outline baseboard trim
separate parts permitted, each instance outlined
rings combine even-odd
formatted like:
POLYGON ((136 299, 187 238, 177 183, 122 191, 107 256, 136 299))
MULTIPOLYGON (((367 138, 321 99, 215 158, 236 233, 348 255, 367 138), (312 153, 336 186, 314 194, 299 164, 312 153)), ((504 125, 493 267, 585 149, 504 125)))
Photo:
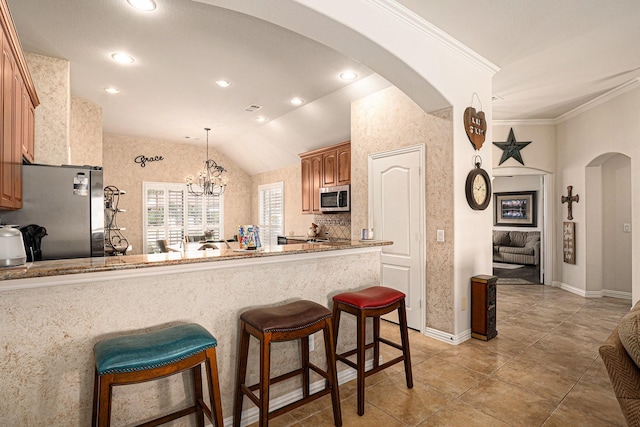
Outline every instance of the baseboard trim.
POLYGON ((626 292, 611 290, 603 289, 601 293, 603 297, 609 297, 628 300, 632 300, 632 295, 630 292, 626 292))
POLYGON ((582 289, 576 288, 562 282, 557 281, 553 281, 552 286, 561 288, 562 289, 585 298, 596 298, 609 297, 628 300, 632 300, 632 295, 630 292, 626 292, 604 289, 597 291, 586 291, 582 289))
POLYGON ((471 330, 469 329, 460 334, 456 335, 450 334, 436 329, 430 328, 425 328, 424 335, 453 345, 457 345, 471 338, 471 330))
MULTIPOLYGON (((302 389, 298 389, 269 400, 269 405, 270 411, 283 407, 298 400, 302 397, 302 389)), ((256 423, 259 419, 259 412, 257 407, 254 406, 242 412, 242 418, 241 427, 256 423)), ((356 378, 356 370, 348 367, 338 373, 338 384, 342 384, 350 381, 356 378)), ((310 384, 310 393, 312 394, 325 388, 325 380, 323 379, 310 384)), ((233 415, 224 419, 224 426, 229 427, 233 426, 233 415)), ((365 370, 373 369, 373 358, 365 362, 365 370)))
POLYGON ((586 291, 569 285, 559 281, 553 281, 551 286, 557 287, 564 290, 569 292, 586 298, 587 296, 586 291))

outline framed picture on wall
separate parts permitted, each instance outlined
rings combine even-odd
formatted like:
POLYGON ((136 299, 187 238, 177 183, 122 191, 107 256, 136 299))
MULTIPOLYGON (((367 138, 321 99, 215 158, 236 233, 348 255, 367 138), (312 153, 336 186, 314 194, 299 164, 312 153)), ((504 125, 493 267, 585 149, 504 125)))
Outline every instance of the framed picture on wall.
POLYGON ((517 227, 537 227, 537 222, 536 191, 527 191, 525 192, 510 192, 494 193, 494 226, 517 227))

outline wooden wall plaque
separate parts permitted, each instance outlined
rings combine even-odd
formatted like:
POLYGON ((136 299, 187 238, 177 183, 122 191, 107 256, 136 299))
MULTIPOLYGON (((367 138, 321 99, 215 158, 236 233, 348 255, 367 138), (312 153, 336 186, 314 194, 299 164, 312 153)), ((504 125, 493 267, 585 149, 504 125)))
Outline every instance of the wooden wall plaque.
POLYGON ((575 249, 575 222, 563 222, 563 259, 565 263, 572 264, 576 264, 575 249))

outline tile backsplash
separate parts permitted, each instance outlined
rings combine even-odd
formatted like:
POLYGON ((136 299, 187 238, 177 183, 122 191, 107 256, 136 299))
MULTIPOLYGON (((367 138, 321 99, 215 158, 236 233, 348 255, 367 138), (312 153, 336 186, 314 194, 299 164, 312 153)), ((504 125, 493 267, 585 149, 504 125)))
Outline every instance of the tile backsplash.
POLYGON ((325 232, 329 232, 329 238, 334 239, 351 239, 351 212, 344 212, 346 213, 324 214, 314 215, 314 223, 318 225, 319 236, 323 238, 326 236, 325 232))

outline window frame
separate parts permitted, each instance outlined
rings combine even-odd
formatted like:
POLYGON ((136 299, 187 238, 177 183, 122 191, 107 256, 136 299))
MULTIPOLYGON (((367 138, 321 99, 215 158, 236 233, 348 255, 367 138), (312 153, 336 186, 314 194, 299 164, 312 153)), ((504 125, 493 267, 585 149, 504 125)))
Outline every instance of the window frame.
MULTIPOLYGON (((149 254, 149 231, 159 229, 157 226, 149 227, 148 205, 149 201, 148 194, 150 190, 159 190, 164 192, 165 196, 164 201, 164 223, 163 227, 165 236, 170 236, 171 229, 175 233, 176 229, 180 230, 181 234, 179 241, 182 241, 186 235, 197 233, 204 235, 205 230, 216 230, 221 239, 224 239, 224 195, 206 197, 219 197, 219 206, 218 210, 219 220, 219 224, 211 223, 207 223, 207 209, 210 205, 202 202, 200 216, 203 220, 199 229, 197 225, 190 224, 192 210, 190 210, 189 198, 194 197, 205 197, 203 196, 194 196, 189 194, 186 184, 182 183, 162 182, 151 182, 143 181, 142 190, 142 253, 149 254), (168 217, 169 213, 167 208, 168 200, 165 194, 170 191, 177 191, 182 193, 182 224, 179 226, 168 224, 168 217)), ((169 244, 176 244, 175 239, 166 238, 169 244)))
MULTIPOLYGON (((278 232, 282 235, 284 235, 285 223, 285 202, 284 181, 275 182, 266 184, 262 184, 258 186, 258 225, 261 236, 260 236, 262 244, 265 246, 277 245, 277 238, 278 232), (281 206, 280 216, 282 221, 274 232, 274 227, 271 223, 267 224, 262 223, 263 213, 263 193, 273 191, 276 190, 280 192, 281 206)), ((270 214, 269 217, 271 218, 274 216, 270 214)))

